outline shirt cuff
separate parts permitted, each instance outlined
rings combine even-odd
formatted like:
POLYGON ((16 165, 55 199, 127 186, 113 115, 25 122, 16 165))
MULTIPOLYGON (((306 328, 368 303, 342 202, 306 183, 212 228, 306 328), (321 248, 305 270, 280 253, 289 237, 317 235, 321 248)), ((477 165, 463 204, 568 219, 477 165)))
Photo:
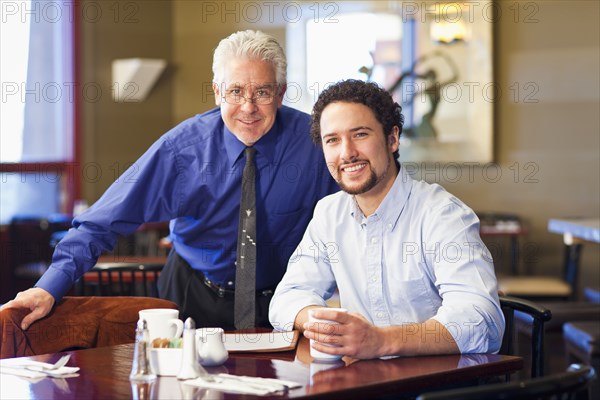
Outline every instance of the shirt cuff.
POLYGON ((276 329, 282 331, 289 331, 294 329, 294 323, 297 315, 303 308, 314 305, 326 307, 326 303, 323 299, 311 298, 304 296, 302 298, 292 299, 294 300, 279 298, 273 298, 271 302, 270 319, 271 325, 276 329), (285 304, 285 306, 280 306, 281 304, 285 304))
POLYGON ((54 297, 55 301, 59 301, 62 297, 66 295, 74 283, 62 272, 56 268, 50 267, 42 276, 37 282, 34 287, 42 288, 48 292, 54 297))
POLYGON ((447 330, 453 338, 457 345, 461 354, 476 353, 495 353, 499 350, 502 339, 502 332, 494 326, 488 325, 483 317, 476 320, 469 320, 465 318, 460 318, 447 314, 439 314, 431 318, 442 324, 447 330))

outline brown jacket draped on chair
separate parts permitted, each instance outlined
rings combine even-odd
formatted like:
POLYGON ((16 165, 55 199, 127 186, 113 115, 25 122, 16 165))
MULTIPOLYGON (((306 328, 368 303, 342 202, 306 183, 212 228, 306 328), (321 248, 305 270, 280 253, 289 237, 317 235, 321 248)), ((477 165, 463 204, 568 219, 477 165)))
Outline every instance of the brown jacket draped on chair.
POLYGON ((135 329, 138 318, 138 310, 152 308, 177 308, 175 303, 163 299, 144 297, 64 297, 45 318, 35 322, 24 332, 20 327, 20 323, 29 310, 25 309, 6 309, 0 312, 0 358, 7 358, 52 353, 75 349, 107 346, 135 342, 135 329))

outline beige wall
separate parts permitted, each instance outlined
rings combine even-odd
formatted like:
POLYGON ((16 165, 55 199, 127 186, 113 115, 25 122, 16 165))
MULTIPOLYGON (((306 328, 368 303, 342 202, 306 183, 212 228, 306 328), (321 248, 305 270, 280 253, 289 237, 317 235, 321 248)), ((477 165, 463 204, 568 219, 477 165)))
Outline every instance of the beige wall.
MULTIPOLYGON (((524 242, 525 269, 558 275, 561 259, 561 237, 547 232, 548 218, 577 215, 598 216, 600 212, 600 128, 599 119, 600 33, 598 25, 599 3, 594 1, 535 1, 535 8, 528 2, 499 2, 502 13, 495 24, 495 76, 502 93, 495 107, 495 165, 487 171, 485 165, 461 169, 462 177, 448 176, 441 165, 417 172, 429 181, 437 181, 476 210, 520 213, 531 228, 524 242), (503 173, 496 183, 489 174, 493 171, 503 173), (532 83, 538 91, 526 102, 532 83), (515 100, 515 83, 521 91, 515 100)), ((110 87, 110 62, 113 58, 140 56, 167 58, 170 62, 168 74, 162 77, 147 102, 136 104, 116 104, 106 95, 97 103, 85 105, 84 112, 85 162, 98 162, 106 171, 101 182, 85 184, 85 195, 88 200, 96 200, 110 182, 112 164, 132 162, 163 132, 180 121, 214 106, 211 91, 211 53, 221 38, 239 29, 256 28, 270 32, 285 42, 283 22, 275 13, 275 24, 249 23, 250 15, 242 16, 243 2, 229 2, 232 12, 224 15, 210 7, 222 7, 223 2, 182 1, 140 1, 139 22, 135 25, 118 24, 107 20, 99 24, 87 24, 85 32, 85 77, 110 87)), ((583 282, 600 286, 600 245, 589 245, 583 250, 583 282)))
POLYGON ((110 2, 84 0, 80 8, 81 23, 80 30, 81 82, 89 88, 88 94, 83 97, 81 130, 83 146, 83 196, 90 202, 97 200, 110 184, 157 139, 172 126, 173 69, 172 62, 172 8, 168 1, 133 1, 110 2), (111 72, 113 59, 138 57, 166 59, 169 65, 145 101, 120 103, 115 102, 112 97, 113 86, 111 72), (97 93, 94 88, 101 88, 97 93))
POLYGON ((192 116, 215 107, 215 103, 212 88, 212 53, 221 39, 239 30, 250 29, 259 29, 276 37, 281 43, 285 43, 285 27, 282 19, 273 24, 269 24, 267 16, 265 21, 249 22, 249 18, 254 21, 254 16, 249 14, 252 8, 258 2, 239 1, 226 3, 210 1, 195 1, 177 0, 172 2, 173 6, 173 46, 174 62, 177 73, 174 85, 174 95, 173 110, 174 124, 192 116))
MULTIPOLYGON (((598 216, 600 211, 600 119, 598 115, 600 102, 600 33, 598 25, 599 3, 587 1, 540 1, 533 17, 538 21, 525 22, 525 9, 521 9, 521 21, 515 22, 510 6, 515 2, 501 2, 503 15, 496 27, 495 69, 497 82, 505 94, 497 104, 495 141, 497 162, 504 176, 498 183, 480 182, 475 185, 465 182, 444 185, 475 208, 488 211, 495 210, 520 213, 529 224, 530 232, 526 240, 527 267, 531 270, 559 273, 562 240, 559 236, 547 232, 548 218, 564 216, 598 216), (525 102, 525 91, 515 102, 508 88, 516 83, 523 89, 531 81, 539 90, 533 97, 538 103, 525 102)), ((600 287, 599 244, 585 246, 583 254, 582 282, 600 287)))

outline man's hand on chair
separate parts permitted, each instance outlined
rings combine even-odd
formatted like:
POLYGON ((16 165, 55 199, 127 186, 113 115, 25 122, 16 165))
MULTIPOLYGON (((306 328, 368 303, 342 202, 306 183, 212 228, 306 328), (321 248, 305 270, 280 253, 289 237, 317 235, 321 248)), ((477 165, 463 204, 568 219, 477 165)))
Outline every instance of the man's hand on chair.
POLYGON ((9 308, 28 308, 31 312, 24 317, 21 323, 21 329, 26 330, 34 322, 46 316, 52 308, 55 302, 54 297, 49 293, 43 289, 39 288, 32 288, 18 293, 14 300, 8 302, 0 308, 0 311, 9 308))

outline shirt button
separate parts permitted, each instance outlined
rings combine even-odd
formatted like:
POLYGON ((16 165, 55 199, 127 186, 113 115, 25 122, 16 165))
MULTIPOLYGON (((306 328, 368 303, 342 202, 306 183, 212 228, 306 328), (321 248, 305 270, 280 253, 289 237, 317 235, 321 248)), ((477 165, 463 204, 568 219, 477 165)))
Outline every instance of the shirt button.
POLYGON ((377 318, 382 319, 384 317, 384 313, 383 312, 379 312, 375 315, 377 315, 377 318))
POLYGON ((373 244, 377 243, 378 239, 376 238, 372 238, 371 241, 373 244))
POLYGON ((391 230, 393 227, 394 226, 390 223, 389 225, 388 223, 388 228, 391 230))
POLYGON ((372 283, 373 282, 377 282, 378 280, 378 278, 374 276, 374 277, 371 278, 372 283))

